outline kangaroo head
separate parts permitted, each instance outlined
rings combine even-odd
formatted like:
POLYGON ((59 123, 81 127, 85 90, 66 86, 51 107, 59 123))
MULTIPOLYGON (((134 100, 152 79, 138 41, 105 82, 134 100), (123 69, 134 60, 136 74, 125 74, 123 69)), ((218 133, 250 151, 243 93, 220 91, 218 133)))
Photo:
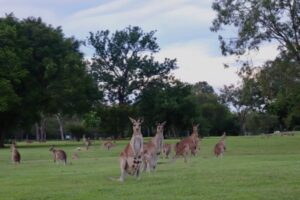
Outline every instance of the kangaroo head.
POLYGON ((193 134, 198 137, 198 128, 199 124, 195 124, 197 125, 193 125, 192 131, 193 130, 192 134, 193 134))
POLYGON ((226 139, 226 132, 223 132, 223 135, 222 135, 220 140, 223 141, 226 139))
POLYGON ((163 135, 164 124, 165 126, 166 122, 165 121, 161 123, 157 123, 157 134, 163 135))
POLYGON ((130 117, 129 118, 133 125, 133 134, 141 134, 141 125, 143 121, 142 119, 138 119, 136 120, 130 117))

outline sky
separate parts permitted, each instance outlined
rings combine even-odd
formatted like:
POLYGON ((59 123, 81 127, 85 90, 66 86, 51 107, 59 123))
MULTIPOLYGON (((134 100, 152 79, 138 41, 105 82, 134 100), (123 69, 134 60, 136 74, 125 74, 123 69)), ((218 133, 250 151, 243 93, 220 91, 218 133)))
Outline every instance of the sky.
MULTIPOLYGON (((211 24, 216 14, 211 8, 212 0, 87 0, 0 0, 0 17, 4 17, 7 12, 7 14, 13 12, 17 18, 22 19, 30 16, 37 17, 41 17, 44 22, 55 27, 61 26, 66 37, 73 36, 80 40, 86 39, 90 32, 109 29, 112 33, 116 30, 121 30, 129 26, 140 26, 146 32, 157 30, 156 34, 157 40, 160 50, 155 56, 157 60, 162 61, 166 58, 177 59, 178 69, 173 71, 174 76, 184 82, 193 83, 201 81, 205 81, 217 90, 223 87, 223 85, 236 84, 239 79, 236 73, 239 67, 236 63, 236 58, 232 56, 226 57, 222 56, 218 40, 218 34, 210 31, 211 24), (225 63, 233 66, 229 68, 224 68, 225 63)), ((254 64, 261 64, 267 60, 275 58, 278 52, 275 44, 265 44, 261 47, 259 52, 252 52, 244 58, 251 59, 254 64)), ((91 58, 94 49, 83 47, 82 50, 87 58, 91 58)))

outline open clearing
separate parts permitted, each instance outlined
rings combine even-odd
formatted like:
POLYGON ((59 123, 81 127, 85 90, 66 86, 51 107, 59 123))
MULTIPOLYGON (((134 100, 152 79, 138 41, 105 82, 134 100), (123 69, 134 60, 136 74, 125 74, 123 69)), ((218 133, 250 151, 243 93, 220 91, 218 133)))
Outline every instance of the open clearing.
MULTIPOLYGON (((263 137, 259 136, 239 137, 226 137, 227 152, 224 157, 218 159, 213 156, 213 148, 219 137, 210 137, 202 139, 200 154, 196 157, 192 157, 186 165, 181 157, 173 163, 166 159, 160 159, 156 173, 147 173, 143 172, 139 181, 132 177, 126 177, 124 184, 113 180, 112 182, 111 177, 117 178, 120 174, 118 156, 128 141, 118 141, 118 146, 109 151, 102 149, 100 141, 94 141, 90 151, 78 151, 79 160, 71 160, 72 155, 76 148, 83 145, 74 141, 60 142, 35 143, 31 144, 21 143, 17 144, 22 157, 21 165, 12 165, 10 158, 10 148, 0 149, 0 200, 14 200, 71 199, 76 200, 93 199, 139 199, 196 199, 211 200, 258 199, 265 200, 300 199, 300 132, 294 136, 281 136, 263 137), (64 149, 68 155, 68 166, 53 164, 52 155, 48 150, 51 144, 55 144, 57 148, 64 149)), ((166 140, 166 142, 174 144, 177 140, 166 140)))

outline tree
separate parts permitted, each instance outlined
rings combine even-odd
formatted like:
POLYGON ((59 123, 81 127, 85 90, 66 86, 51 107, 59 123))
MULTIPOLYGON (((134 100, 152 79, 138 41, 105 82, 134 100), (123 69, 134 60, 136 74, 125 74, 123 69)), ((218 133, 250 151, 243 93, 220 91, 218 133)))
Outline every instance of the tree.
POLYGON ((30 17, 20 21, 11 14, 4 18, 0 18, 0 41, 1 45, 0 52, 0 84, 4 89, 1 88, 0 105, 0 134, 1 138, 0 145, 3 145, 4 139, 4 134, 9 134, 11 130, 16 128, 27 129, 34 123, 43 120, 42 116, 62 112, 70 113, 87 110, 91 103, 99 96, 92 78, 87 73, 83 60, 83 56, 79 49, 80 43, 73 38, 65 38, 63 33, 60 27, 55 28, 42 22, 41 18, 34 18, 30 17))
POLYGON ((300 81, 299 83, 300 75, 300 65, 294 60, 287 57, 279 57, 273 61, 267 62, 260 71, 256 75, 257 85, 260 87, 262 95, 264 98, 265 111, 269 113, 277 116, 281 126, 280 129, 285 128, 293 129, 294 126, 298 126, 299 124, 300 109, 299 111, 300 103, 300 81))
POLYGON ((198 94, 202 94, 204 93, 209 94, 213 94, 214 92, 214 91, 213 87, 209 85, 206 81, 202 81, 204 82, 199 82, 195 83, 192 87, 192 92, 197 95, 198 94))
POLYGON ((260 44, 265 41, 278 41, 278 49, 284 54, 291 54, 292 57, 299 62, 300 60, 300 4, 298 0, 290 1, 292 0, 279 0, 281 1, 273 0, 215 0, 211 7, 217 12, 217 17, 213 20, 213 24, 210 30, 217 32, 223 30, 223 27, 229 27, 233 29, 237 29, 235 37, 226 38, 222 36, 219 36, 222 52, 225 55, 243 55, 247 50, 258 49, 260 44))
POLYGON ((166 127, 168 130, 174 137, 179 135, 186 136, 191 127, 193 122, 198 124, 198 113, 199 111, 193 98, 191 95, 191 87, 189 84, 183 83, 177 80, 171 80, 168 82, 156 84, 152 84, 143 90, 141 95, 138 98, 136 104, 138 108, 140 115, 145 117, 144 126, 148 127, 150 132, 157 122, 167 121, 166 127))
POLYGON ((132 27, 130 26, 125 29, 116 32, 110 36, 110 32, 107 30, 94 33, 91 32, 88 40, 88 44, 95 48, 95 53, 91 62, 91 72, 98 82, 100 88, 104 90, 107 99, 110 103, 127 104, 131 102, 144 87, 151 82, 161 79, 166 79, 170 71, 176 68, 176 59, 166 59, 161 63, 154 60, 153 54, 159 52, 159 47, 154 36, 155 31, 151 31, 148 33, 144 33, 140 27, 132 27))
POLYGON ((242 134, 246 134, 246 128, 245 126, 247 115, 251 110, 261 110, 262 103, 262 96, 260 95, 260 91, 254 81, 254 79, 249 78, 249 76, 243 78, 242 84, 239 86, 229 85, 231 86, 224 86, 224 87, 221 91, 220 98, 221 102, 233 107, 238 116, 240 126, 240 130, 242 134))

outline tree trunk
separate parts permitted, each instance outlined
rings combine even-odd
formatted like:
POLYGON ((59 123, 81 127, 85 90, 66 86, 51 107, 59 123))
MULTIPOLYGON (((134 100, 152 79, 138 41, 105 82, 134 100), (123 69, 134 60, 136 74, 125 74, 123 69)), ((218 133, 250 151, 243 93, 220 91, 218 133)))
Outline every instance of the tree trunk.
POLYGON ((44 116, 41 112, 41 116, 40 121, 35 124, 36 128, 36 140, 40 142, 45 142, 46 140, 46 129, 45 131, 46 121, 44 116))
POLYGON ((36 141, 40 141, 40 134, 39 127, 38 123, 35 123, 36 133, 36 141))
POLYGON ((45 129, 46 125, 46 120, 43 114, 41 117, 40 125, 40 129, 41 141, 44 142, 46 141, 46 127, 45 129))
POLYGON ((61 138, 61 140, 64 140, 64 126, 62 118, 59 112, 57 115, 56 113, 56 118, 59 125, 59 129, 61 138))

